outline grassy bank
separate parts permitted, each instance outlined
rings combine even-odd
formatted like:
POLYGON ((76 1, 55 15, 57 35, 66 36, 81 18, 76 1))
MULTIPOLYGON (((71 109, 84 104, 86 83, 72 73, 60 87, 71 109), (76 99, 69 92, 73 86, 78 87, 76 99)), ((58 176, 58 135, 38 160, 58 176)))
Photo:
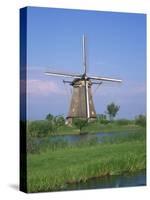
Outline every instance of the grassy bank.
MULTIPOLYGON (((141 127, 137 125, 133 124, 123 125, 119 125, 115 123, 105 124, 100 124, 96 122, 94 123, 92 123, 88 125, 84 128, 83 129, 82 131, 84 132, 93 133, 104 132, 102 133, 107 132, 113 132, 130 131, 134 131, 140 129, 141 127)), ((69 135, 80 134, 79 128, 78 130, 75 126, 70 127, 66 126, 61 126, 63 127, 60 127, 57 131, 55 135, 69 135)))
POLYGON ((89 178, 94 177, 98 177, 108 175, 121 174, 125 172, 131 172, 147 168, 145 162, 146 162, 145 137, 141 136, 140 134, 145 134, 144 129, 140 131, 139 136, 129 137, 125 139, 119 139, 111 143, 107 142, 103 144, 96 143, 89 145, 87 144, 75 146, 68 146, 65 148, 57 148, 53 150, 49 148, 39 154, 28 154, 27 166, 28 172, 28 192, 52 191, 61 190, 66 188, 66 184, 81 181, 85 181, 89 178))
POLYGON ((98 117, 93 121, 88 121, 84 119, 77 118, 73 119, 73 120, 72 124, 68 125, 65 124, 65 118, 61 116, 53 116, 49 114, 47 118, 43 120, 41 120, 27 121, 27 135, 33 137, 44 137, 52 135, 67 135, 84 133, 88 133, 109 132, 116 132, 136 130, 140 128, 141 127, 146 127, 146 117, 143 115, 136 116, 134 120, 124 119, 119 119, 111 121, 109 120, 98 117))
MULTIPOLYGON (((73 124, 70 126, 63 124, 56 126, 54 125, 56 124, 51 124, 49 121, 45 120, 38 120, 36 121, 28 121, 27 126, 27 131, 28 135, 36 137, 43 137, 53 135, 76 135, 80 134, 80 131, 75 124, 73 124)), ((136 130, 140 128, 141 126, 140 124, 136 124, 135 121, 131 120, 118 120, 111 122, 107 121, 107 123, 101 123, 101 122, 97 120, 97 121, 90 122, 83 127, 81 132, 95 133, 102 132, 118 132, 125 131, 136 130)))

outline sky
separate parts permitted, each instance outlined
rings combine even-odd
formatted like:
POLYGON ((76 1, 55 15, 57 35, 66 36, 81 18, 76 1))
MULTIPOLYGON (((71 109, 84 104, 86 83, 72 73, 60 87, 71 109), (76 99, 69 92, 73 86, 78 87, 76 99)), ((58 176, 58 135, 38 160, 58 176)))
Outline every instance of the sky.
POLYGON ((69 110, 69 106, 72 88, 68 85, 64 85, 63 80, 72 80, 67 78, 47 76, 43 73, 48 70, 71 73, 83 73, 82 50, 82 35, 85 34, 87 39, 88 63, 88 74, 99 76, 122 79, 123 83, 104 83, 96 90, 95 86, 92 87, 94 104, 96 109, 97 114, 101 114, 105 113, 107 105, 113 102, 121 107, 116 118, 127 118, 132 119, 137 115, 146 113, 146 15, 142 14, 120 13, 95 11, 77 10, 61 9, 47 8, 29 7, 27 11, 27 116, 28 120, 44 119, 48 113, 55 115, 62 115, 66 116, 69 110))

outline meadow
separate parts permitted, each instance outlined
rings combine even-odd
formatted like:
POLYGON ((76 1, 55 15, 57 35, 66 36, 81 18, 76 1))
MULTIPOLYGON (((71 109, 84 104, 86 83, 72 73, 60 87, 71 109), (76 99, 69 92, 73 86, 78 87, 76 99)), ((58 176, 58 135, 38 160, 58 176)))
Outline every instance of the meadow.
POLYGON ((80 133, 79 127, 77 127, 74 123, 70 126, 69 126, 65 124, 65 120, 62 116, 58 118, 54 117, 51 119, 46 120, 28 121, 27 126, 27 135, 31 136, 32 137, 44 137, 52 135, 73 135, 75 134, 86 133, 109 132, 118 132, 124 131, 135 130, 139 129, 140 126, 145 127, 146 125, 146 119, 143 115, 139 115, 137 119, 133 120, 122 119, 113 121, 97 119, 97 120, 87 123, 86 125, 82 127, 82 131, 80 133))
MULTIPOLYGON (((109 176, 109 175, 122 174, 126 172, 132 172, 144 169, 146 169, 146 129, 143 127, 135 125, 131 125, 126 125, 122 125, 124 130, 124 128, 126 126, 126 131, 130 131, 127 137, 122 137, 120 132, 120 136, 111 140, 105 140, 102 144, 98 143, 96 139, 91 141, 77 143, 73 145, 67 143, 63 141, 52 143, 45 138, 41 144, 35 143, 36 149, 28 153, 27 158, 27 172, 28 192, 36 192, 57 191, 67 189, 67 185, 70 184, 80 182, 84 182, 89 179, 94 177, 109 176)), ((117 125, 111 125, 114 126, 117 128, 117 125)), ((120 131, 120 130, 121 126, 117 130, 120 131)))
MULTIPOLYGON (((96 122, 93 122, 91 123, 82 129, 83 133, 88 133, 86 132, 93 134, 91 133, 104 132, 115 132, 128 131, 133 130, 133 131, 138 129, 141 128, 137 125, 133 123, 127 124, 125 124, 121 125, 114 122, 114 123, 105 124, 101 124, 96 122)), ((74 126, 70 127, 64 126, 60 127, 59 127, 55 134, 58 135, 69 135, 80 134, 80 132, 78 128, 74 126)))

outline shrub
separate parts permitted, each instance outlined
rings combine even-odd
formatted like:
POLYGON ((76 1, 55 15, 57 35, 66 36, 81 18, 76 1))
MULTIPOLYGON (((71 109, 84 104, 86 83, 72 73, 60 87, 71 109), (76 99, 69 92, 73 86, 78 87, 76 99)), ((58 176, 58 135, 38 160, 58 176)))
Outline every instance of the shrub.
POLYGON ((79 118, 75 118, 73 121, 73 123, 78 129, 79 127, 80 133, 81 135, 81 129, 82 131, 83 127, 87 126, 88 122, 86 119, 79 118))
POLYGON ((104 124, 109 124, 111 122, 109 120, 105 119, 99 121, 101 122, 99 123, 104 124))
POLYGON ((143 127, 146 127, 146 116, 144 115, 138 115, 135 119, 135 124, 139 125, 143 127))
POLYGON ((127 125, 131 123, 131 121, 126 119, 120 119, 115 122, 119 125, 127 125))
POLYGON ((51 123, 45 120, 40 120, 36 121, 30 122, 28 124, 27 131, 29 136, 34 137, 44 137, 46 136, 54 130, 52 130, 53 126, 52 128, 51 123))

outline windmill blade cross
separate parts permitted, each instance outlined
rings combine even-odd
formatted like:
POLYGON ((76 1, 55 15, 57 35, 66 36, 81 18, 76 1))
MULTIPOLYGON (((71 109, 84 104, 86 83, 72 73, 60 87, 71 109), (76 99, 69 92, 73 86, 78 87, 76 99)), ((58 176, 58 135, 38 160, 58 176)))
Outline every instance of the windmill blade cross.
POLYGON ((71 81, 66 80, 68 81, 63 80, 64 83, 69 83, 73 88, 72 100, 71 100, 69 112, 67 118, 69 124, 69 120, 75 118, 73 117, 85 118, 89 121, 88 119, 92 118, 96 118, 96 114, 94 106, 92 94, 91 89, 92 84, 98 85, 98 87, 105 82, 116 82, 120 83, 123 81, 122 80, 114 78, 104 77, 90 75, 89 77, 87 74, 87 43, 85 35, 83 35, 82 40, 82 55, 83 69, 83 73, 81 74, 67 73, 63 72, 51 71, 46 71, 45 74, 50 76, 63 77, 70 78, 74 79, 71 81), (77 95, 77 91, 79 94, 81 95, 77 95))

